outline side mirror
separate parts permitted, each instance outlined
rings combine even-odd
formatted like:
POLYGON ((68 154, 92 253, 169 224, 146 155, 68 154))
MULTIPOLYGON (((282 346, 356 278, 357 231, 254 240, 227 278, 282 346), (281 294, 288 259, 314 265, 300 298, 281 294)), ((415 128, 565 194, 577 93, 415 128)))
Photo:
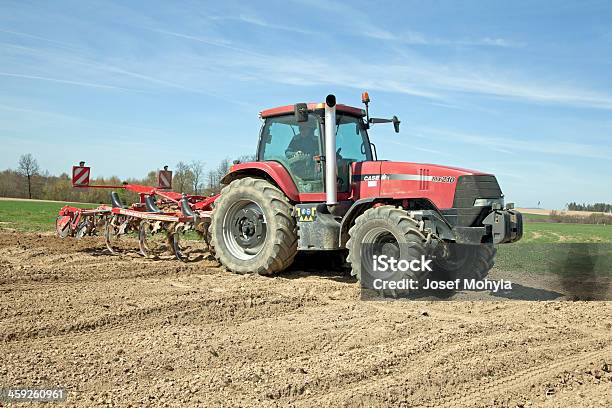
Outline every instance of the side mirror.
POLYGON ((307 122, 308 120, 308 108, 306 103, 298 103, 294 105, 294 114, 296 122, 307 122))
POLYGON ((399 128, 400 120, 396 117, 398 116, 393 116, 393 118, 391 119, 377 118, 371 118, 369 119, 369 123, 373 124, 386 123, 393 123, 394 128, 396 133, 399 133, 399 128))
POLYGON ((398 133, 399 133, 399 129, 400 121, 397 117, 398 116, 393 116, 392 121, 394 128, 395 132, 398 133))

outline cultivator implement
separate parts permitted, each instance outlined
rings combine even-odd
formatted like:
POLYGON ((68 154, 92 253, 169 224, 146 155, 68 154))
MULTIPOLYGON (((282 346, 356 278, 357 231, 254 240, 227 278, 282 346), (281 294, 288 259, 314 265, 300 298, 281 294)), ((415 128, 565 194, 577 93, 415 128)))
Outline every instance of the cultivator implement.
POLYGON ((165 252, 170 252, 178 259, 184 262, 198 259, 203 256, 203 250, 196 250, 194 242, 204 244, 206 250, 210 250, 209 229, 213 203, 218 196, 207 197, 196 195, 190 195, 166 191, 171 185, 172 173, 165 168, 159 174, 159 186, 155 187, 132 184, 126 184, 119 186, 97 186, 89 184, 89 169, 82 161, 79 166, 73 166, 73 186, 80 188, 101 188, 114 190, 110 193, 111 205, 102 205, 93 209, 83 209, 65 205, 60 211, 56 221, 56 232, 59 237, 64 238, 71 236, 78 239, 93 235, 103 235, 108 252, 115 254, 118 250, 118 242, 122 236, 132 233, 138 237, 139 251, 142 256, 154 258, 165 252), (139 201, 128 206, 122 200, 116 190, 119 189, 139 194, 139 201), (184 240, 185 235, 193 231, 198 239, 184 240))

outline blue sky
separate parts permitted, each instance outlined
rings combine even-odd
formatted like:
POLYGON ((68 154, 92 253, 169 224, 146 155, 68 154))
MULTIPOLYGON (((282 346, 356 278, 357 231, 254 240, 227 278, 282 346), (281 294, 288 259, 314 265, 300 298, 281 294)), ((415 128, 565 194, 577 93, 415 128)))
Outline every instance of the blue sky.
POLYGON ((360 91, 368 90, 372 99, 371 110, 375 116, 397 115, 403 122, 400 134, 393 133, 391 126, 380 125, 369 132, 381 158, 454 165, 496 173, 508 200, 523 206, 563 207, 568 201, 612 201, 612 3, 605 1, 556 2, 548 1, 464 1, 460 2, 287 0, 264 2, 42 1, 0 1, 0 168, 15 168, 20 154, 31 152, 48 172, 59 174, 81 159, 89 162, 95 175, 144 176, 149 170, 183 161, 202 160, 212 167, 223 158, 254 152, 260 123, 259 110, 289 103, 323 100, 328 93, 335 93, 341 103, 360 105, 360 91))

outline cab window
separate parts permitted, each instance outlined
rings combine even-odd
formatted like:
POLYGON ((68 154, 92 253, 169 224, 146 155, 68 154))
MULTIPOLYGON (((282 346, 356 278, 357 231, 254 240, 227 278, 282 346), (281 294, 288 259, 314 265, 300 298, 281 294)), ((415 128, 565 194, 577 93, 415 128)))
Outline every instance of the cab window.
POLYGON ((324 192, 323 177, 320 165, 315 160, 315 156, 321 155, 321 141, 319 124, 315 115, 310 114, 307 122, 296 122, 294 115, 285 115, 266 119, 263 127, 260 145, 259 160, 268 161, 276 161, 282 164, 289 172, 300 192, 324 192))
POLYGON ((351 163, 372 160, 371 148, 361 119, 346 115, 337 115, 336 122, 337 128, 336 141, 338 168, 338 190, 342 192, 348 192, 350 187, 349 172, 351 163))

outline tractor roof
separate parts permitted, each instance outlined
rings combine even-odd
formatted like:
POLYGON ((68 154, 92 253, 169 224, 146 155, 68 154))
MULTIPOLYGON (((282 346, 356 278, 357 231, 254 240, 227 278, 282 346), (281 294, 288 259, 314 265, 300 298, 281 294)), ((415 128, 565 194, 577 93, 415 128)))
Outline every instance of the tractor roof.
MULTIPOLYGON (((295 113, 294 112, 295 105, 288 105, 264 110, 260 112, 260 117, 265 118, 295 113)), ((364 117, 366 114, 365 110, 341 104, 337 104, 336 107, 337 112, 359 117, 364 117)), ((307 106, 309 111, 319 110, 325 108, 325 103, 308 103, 307 106)))

